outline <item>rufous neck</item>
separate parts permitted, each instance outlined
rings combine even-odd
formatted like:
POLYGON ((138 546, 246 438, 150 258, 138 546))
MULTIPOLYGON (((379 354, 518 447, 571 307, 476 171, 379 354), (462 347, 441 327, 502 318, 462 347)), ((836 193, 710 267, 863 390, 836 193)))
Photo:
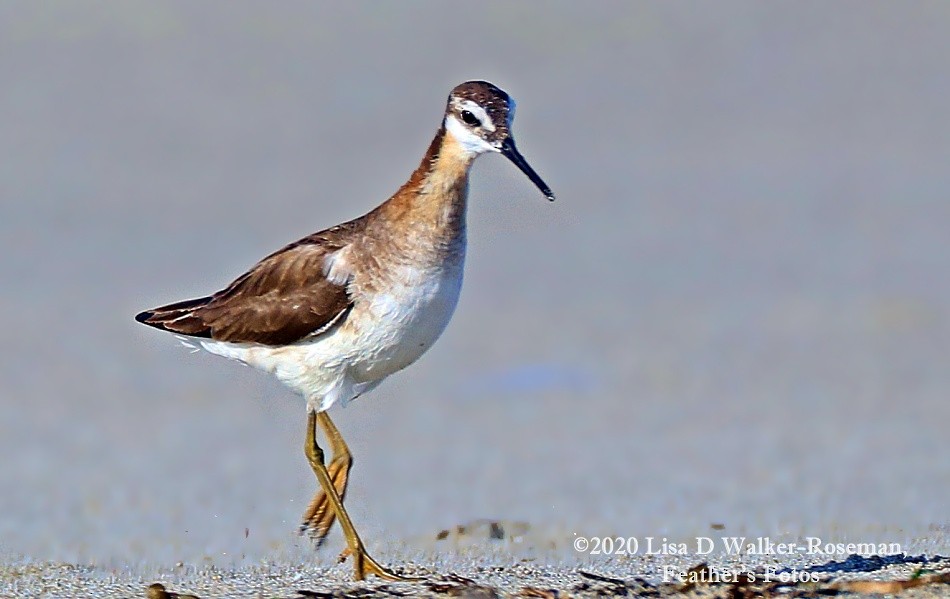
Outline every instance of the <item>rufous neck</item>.
POLYGON ((409 218, 416 224, 430 226, 434 228, 460 230, 464 227, 469 172, 476 155, 466 150, 442 125, 437 132, 421 162, 410 178, 388 203, 392 218, 409 218))

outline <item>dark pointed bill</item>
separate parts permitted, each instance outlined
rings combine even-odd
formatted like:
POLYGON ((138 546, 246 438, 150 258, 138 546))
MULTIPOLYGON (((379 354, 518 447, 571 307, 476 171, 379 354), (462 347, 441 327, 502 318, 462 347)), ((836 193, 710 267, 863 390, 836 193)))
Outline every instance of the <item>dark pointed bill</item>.
POLYGON ((501 153, 517 166, 542 192, 548 200, 554 201, 555 197, 552 191, 540 177, 531 167, 522 155, 518 151, 512 138, 508 137, 503 142, 501 146, 501 153))

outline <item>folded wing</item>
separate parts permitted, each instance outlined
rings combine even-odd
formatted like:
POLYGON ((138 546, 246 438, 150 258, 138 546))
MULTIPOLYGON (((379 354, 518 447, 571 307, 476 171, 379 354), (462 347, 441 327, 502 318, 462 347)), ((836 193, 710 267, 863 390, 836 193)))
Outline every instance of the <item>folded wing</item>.
POLYGON ((285 345, 321 334, 344 320, 353 304, 347 292, 347 281, 336 275, 331 281, 326 274, 326 258, 345 248, 359 222, 354 221, 310 236, 292 244, 265 258, 223 290, 206 297, 179 302, 137 314, 136 321, 177 334, 237 343, 255 343, 267 345, 285 345))

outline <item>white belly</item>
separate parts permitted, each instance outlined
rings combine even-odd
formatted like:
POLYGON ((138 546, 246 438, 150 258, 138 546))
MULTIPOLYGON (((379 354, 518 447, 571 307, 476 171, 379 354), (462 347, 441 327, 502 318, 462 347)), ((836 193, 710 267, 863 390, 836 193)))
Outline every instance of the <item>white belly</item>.
POLYGON ((458 265, 440 271, 433 277, 407 270, 404 283, 391 286, 387 292, 373 296, 366 309, 354 314, 353 326, 360 330, 358 343, 362 349, 351 363, 351 373, 358 382, 369 382, 389 376, 415 362, 438 338, 448 325, 458 302, 462 283, 462 266, 458 265))
POLYGON ((357 298, 353 309, 342 326, 313 340, 280 347, 201 340, 200 344, 210 352, 240 361, 273 374, 284 383, 306 398, 310 409, 326 410, 338 400, 344 403, 377 386, 384 378, 412 364, 435 342, 445 329, 457 305, 463 278, 462 259, 434 270, 423 270, 405 267, 383 293, 357 298))

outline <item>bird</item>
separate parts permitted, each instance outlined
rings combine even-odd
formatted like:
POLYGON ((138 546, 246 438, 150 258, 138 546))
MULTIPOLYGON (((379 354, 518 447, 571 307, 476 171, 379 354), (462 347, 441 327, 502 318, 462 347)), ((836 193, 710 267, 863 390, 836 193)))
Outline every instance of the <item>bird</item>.
POLYGON ((319 486, 303 517, 301 533, 309 533, 319 546, 336 520, 341 525, 354 568, 354 578, 361 581, 371 574, 387 580, 410 580, 385 567, 369 555, 344 506, 353 455, 327 412, 335 403, 345 404, 374 389, 386 378, 417 361, 441 335, 451 319, 460 295, 466 250, 466 218, 470 169, 478 155, 499 152, 517 166, 551 202, 556 196, 517 149, 511 130, 517 104, 509 94, 488 81, 469 80, 451 89, 440 125, 417 168, 393 195, 363 216, 306 236, 270 254, 217 293, 144 311, 134 317, 138 322, 174 334, 187 344, 270 373, 305 400, 308 418, 303 450, 319 486), (318 425, 326 437, 332 454, 328 464, 315 435, 318 425))

